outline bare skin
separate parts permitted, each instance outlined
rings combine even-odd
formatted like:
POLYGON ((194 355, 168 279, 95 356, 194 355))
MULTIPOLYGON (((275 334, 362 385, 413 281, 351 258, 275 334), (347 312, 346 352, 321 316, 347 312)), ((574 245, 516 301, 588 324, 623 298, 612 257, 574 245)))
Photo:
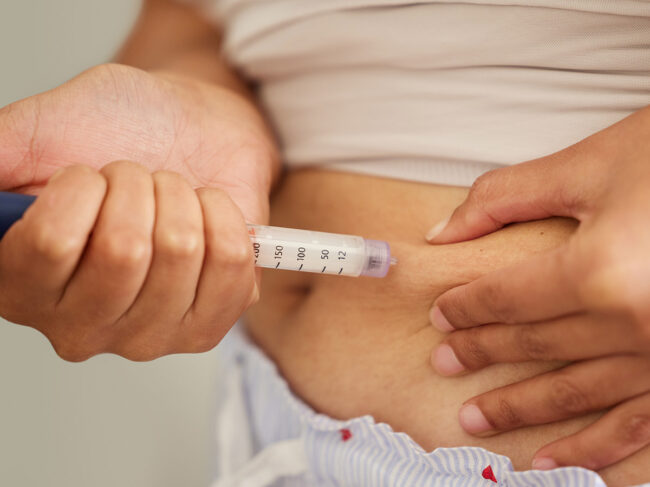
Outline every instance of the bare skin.
POLYGON ((268 217, 268 194, 280 170, 275 141, 245 86, 220 59, 218 33, 190 9, 162 0, 146 1, 141 19, 118 59, 133 65, 113 64, 94 67, 59 87, 0 109, 0 190, 39 194, 37 201, 0 242, 0 315, 13 322, 33 327, 46 335, 61 358, 79 362, 101 353, 114 353, 139 362, 174 353, 202 352, 213 348, 258 294, 254 264, 246 222, 265 223, 268 217))
MULTIPOLYGON (((0 315, 43 331, 63 358, 76 361, 107 351, 136 360, 148 360, 170 353, 203 351, 215 345, 239 315, 257 296, 250 249, 244 251, 245 221, 266 222, 269 192, 279 175, 277 147, 248 87, 222 60, 219 47, 220 33, 189 9, 166 0, 146 0, 138 26, 113 65, 97 66, 54 90, 0 109, 0 189, 41 194, 42 198, 0 244, 0 315), (25 301, 41 303, 37 309, 25 309, 25 301), (156 312, 168 318, 151 323, 156 312), (83 318, 68 327, 71 316, 83 318), (88 282, 101 282, 96 290, 88 282)), ((429 367, 429 353, 444 337, 429 324, 428 311, 433 301, 445 291, 567 241, 576 225, 566 220, 521 224, 470 242, 431 247, 422 238, 430 224, 448 215, 466 197, 466 190, 315 171, 290 174, 274 200, 273 223, 284 226, 342 232, 389 240, 401 262, 385 281, 268 273, 261 302, 248 316, 251 334, 278 364, 297 393, 318 410, 340 418, 369 413, 408 433, 428 450, 437 446, 478 445, 512 456, 518 468, 527 468, 536 448, 588 425, 595 415, 509 432, 490 438, 476 438, 462 431, 455 413, 468 397, 558 367, 558 363, 501 364, 458 379, 443 378, 429 367)), ((645 448, 601 472, 614 486, 642 482, 649 459, 645 448)))
MULTIPOLYGON (((501 364, 464 377, 449 378, 439 375, 430 367, 430 352, 446 335, 430 325, 428 314, 434 300, 445 291, 492 271, 561 245, 575 232, 576 222, 567 218, 515 225, 479 239, 457 244, 430 246, 423 237, 432 222, 445 217, 466 197, 467 189, 405 182, 343 173, 311 170, 291 172, 272 199, 271 222, 276 225, 355 234, 389 241, 399 262, 384 279, 311 275, 271 270, 263 273, 260 302, 246 313, 250 335, 276 362, 296 393, 315 409, 340 419, 369 414, 408 434, 427 450, 445 446, 477 445, 510 456, 517 469, 529 469, 535 451, 551 441, 575 432, 596 419, 597 414, 543 426, 530 427, 487 438, 471 436, 458 423, 458 410, 466 400, 481 393, 560 366, 561 362, 501 364)), ((631 485, 648 479, 644 467, 650 459, 648 448, 600 473, 612 485, 631 485)))
POLYGON ((548 423, 594 411, 610 409, 602 419, 577 433, 549 444, 537 452, 533 464, 542 470, 564 465, 577 465, 596 470, 611 465, 650 444, 650 256, 650 233, 646 224, 650 203, 647 189, 650 178, 650 108, 646 107, 563 151, 536 160, 487 173, 477 180, 468 196, 433 242, 445 244, 485 235, 513 221, 526 221, 560 215, 576 218, 581 224, 573 236, 562 246, 449 291, 436 300, 431 315, 434 325, 451 334, 446 342, 432 353, 433 364, 444 376, 470 372, 494 363, 521 362, 536 358, 573 361, 568 367, 474 397, 460 410, 460 422, 469 433, 488 435, 528 425, 548 423), (501 412, 503 402, 514 412, 507 418, 501 412), (502 349, 492 348, 493 343, 503 343, 502 349), (529 347, 516 346, 523 340, 529 347))

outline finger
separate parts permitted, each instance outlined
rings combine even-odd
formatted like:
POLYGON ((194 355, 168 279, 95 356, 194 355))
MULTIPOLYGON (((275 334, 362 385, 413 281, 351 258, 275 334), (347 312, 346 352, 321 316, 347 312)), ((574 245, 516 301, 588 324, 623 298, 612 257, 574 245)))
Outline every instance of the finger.
POLYGON ((503 324, 492 324, 453 332, 434 350, 431 357, 432 365, 442 375, 453 375, 467 371, 475 371, 496 363, 510 363, 537 360, 551 361, 552 360, 575 361, 633 351, 641 348, 633 333, 628 333, 626 322, 618 322, 611 318, 583 314, 569 316, 546 322, 513 325, 503 324))
POLYGON ((464 202, 455 210, 448 221, 440 222, 431 229, 425 238, 431 243, 443 244, 472 239, 497 230, 509 223, 541 219, 553 216, 565 216, 581 219, 587 209, 590 198, 589 191, 593 184, 587 185, 583 175, 587 172, 591 172, 596 159, 589 149, 590 145, 583 142, 559 152, 543 158, 490 171, 477 179, 464 202))
POLYGON ((580 310, 580 301, 577 291, 578 287, 573 280, 574 273, 570 272, 572 259, 569 245, 550 250, 521 263, 497 270, 467 284, 453 288, 437 298, 430 313, 431 323, 443 332, 490 323, 521 323, 545 320, 572 313, 580 310))
POLYGON ((14 224, 0 242, 0 293, 6 300, 19 298, 21 302, 38 302, 44 309, 48 303, 54 304, 59 300, 65 285, 72 274, 81 256, 100 209, 106 190, 106 180, 97 171, 83 166, 73 166, 60 171, 53 177, 37 199, 24 214, 23 218, 14 224))
POLYGON ((136 301, 126 314, 119 331, 121 343, 115 345, 121 350, 120 354, 132 359, 149 360, 161 354, 166 344, 173 340, 179 323, 193 304, 204 255, 203 218, 201 207, 196 193, 180 175, 162 170, 153 174, 156 206, 156 218, 153 236, 154 248, 152 262, 148 275, 136 301), (173 329, 164 326, 167 322, 173 324, 173 329))
POLYGON ((198 324, 201 328, 197 333, 189 335, 185 347, 189 351, 204 351, 214 347, 244 311, 249 306, 257 299, 258 293, 255 278, 253 250, 244 217, 239 209, 224 191, 204 188, 197 191, 203 212, 205 237, 205 257, 194 303, 187 317, 190 322, 198 324))
POLYGON ((650 444, 650 393, 645 393, 618 406, 610 411, 597 421, 583 430, 573 435, 559 440, 544 447, 537 452, 533 461, 533 468, 547 470, 558 466, 571 465, 579 466, 593 470, 598 470, 615 463, 631 455, 646 446, 650 444))
POLYGON ((108 183, 107 194, 85 254, 77 270, 68 284, 60 304, 61 309, 74 311, 75 321, 97 324, 113 324, 124 314, 133 303, 145 279, 150 263, 152 251, 152 236, 155 214, 153 183, 150 175, 142 166, 124 161, 109 164, 101 170, 108 183))
POLYGON ((491 391, 471 399, 460 409, 459 418, 461 425, 468 433, 482 436, 494 434, 526 426, 554 422, 610 407, 624 400, 650 390, 650 360, 643 356, 616 356, 578 363, 491 391), (634 377, 634 380, 621 380, 621 377, 634 377))

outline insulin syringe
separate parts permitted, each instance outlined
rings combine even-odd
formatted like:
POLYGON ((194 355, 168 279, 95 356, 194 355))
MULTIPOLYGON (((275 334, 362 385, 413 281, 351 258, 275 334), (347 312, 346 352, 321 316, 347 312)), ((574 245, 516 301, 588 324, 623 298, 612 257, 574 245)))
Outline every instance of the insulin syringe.
POLYGON ((389 243, 382 241, 370 240, 355 236, 286 228, 254 225, 248 224, 249 232, 252 241, 256 266, 260 267, 326 274, 353 276, 385 277, 391 265, 396 264, 397 260, 391 257, 389 243))
MULTIPOLYGON (((335 275, 385 277, 391 265, 397 262, 391 255, 389 244, 383 241, 370 240, 355 236, 249 224, 248 228, 253 247, 255 263, 259 267, 335 275)), ((36 197, 13 193, 0 192, 0 239, 11 225, 17 221, 34 201, 36 197)))

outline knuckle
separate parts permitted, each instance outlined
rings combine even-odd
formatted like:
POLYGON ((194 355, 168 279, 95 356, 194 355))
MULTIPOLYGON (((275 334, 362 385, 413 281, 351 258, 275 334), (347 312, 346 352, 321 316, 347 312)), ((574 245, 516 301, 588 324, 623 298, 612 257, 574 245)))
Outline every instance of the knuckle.
POLYGON ((462 327, 462 325, 473 322, 470 307, 463 304, 464 300, 464 294, 458 289, 452 289, 436 300, 436 304, 446 319, 455 327, 462 327))
POLYGON ((119 267, 130 268, 137 267, 148 261, 151 251, 151 244, 149 239, 144 235, 133 230, 115 230, 102 238, 97 244, 99 252, 102 258, 106 260, 110 265, 119 267))
POLYGON ((204 315, 191 314, 186 317, 183 330, 183 341, 179 351, 183 353, 202 353, 207 352, 215 348, 234 324, 239 317, 226 316, 223 312, 218 314, 220 315, 211 317, 204 315))
POLYGON ((143 322, 137 320, 133 321, 129 321, 129 327, 136 331, 130 333, 126 335, 119 334, 112 342, 109 351, 130 361, 135 362, 149 362, 174 352, 170 350, 170 344, 174 342, 175 333, 171 330, 167 329, 164 330, 160 329, 142 330, 143 322))
POLYGON ((186 336, 185 343, 182 352, 187 353, 202 353, 207 352, 213 349, 221 342, 229 327, 224 327, 222 322, 216 322, 212 320, 206 320, 202 319, 191 321, 188 325, 192 329, 186 336))
POLYGON ((500 197, 502 192, 502 179, 509 173, 505 172, 510 168, 503 168, 490 171, 479 176, 474 182, 470 190, 467 200, 468 205, 466 210, 462 214, 462 219, 469 225, 474 225, 479 220, 485 220, 495 230, 504 226, 507 222, 499 217, 492 202, 500 197))
POLYGON ((458 356, 459 360, 470 369, 477 369, 482 368, 490 364, 491 360, 490 356, 482 345, 479 338, 481 329, 472 329, 457 332, 453 334, 448 340, 450 344, 458 356))
POLYGON ((577 413, 583 412, 589 409, 589 402, 584 392, 565 376, 560 375, 551 382, 549 399, 553 408, 563 414, 568 415, 573 415, 577 413))
POLYGON ((70 340, 50 339, 53 348, 58 356, 65 361, 73 363, 80 363, 86 361, 98 353, 88 347, 84 347, 70 340))
POLYGON ((482 174, 475 180, 470 189, 468 197, 474 205, 484 209, 489 201, 493 199, 501 191, 499 181, 508 173, 504 173, 510 168, 503 168, 501 169, 495 169, 482 174))
POLYGON ((489 285, 482 286, 479 298, 484 308, 488 310, 490 315, 493 319, 493 321, 503 323, 512 323, 517 307, 515 300, 508 299, 504 299, 505 294, 499 285, 492 281, 489 285))
POLYGON ((470 189, 469 196, 475 203, 479 203, 485 201, 488 197, 491 191, 493 176, 492 171, 485 173, 481 175, 475 180, 470 189))
POLYGON ((233 268, 240 268, 253 264, 253 250, 250 242, 241 241, 225 240, 215 244, 215 250, 220 262, 225 266, 233 268))
POLYGON ((510 400, 502 394, 497 400, 497 405, 495 413, 492 418, 488 417, 488 421, 499 429, 512 429, 520 426, 524 424, 523 420, 510 400))
POLYGON ((29 234, 27 238, 30 245, 37 255, 43 257, 46 261, 54 263, 66 260, 77 255, 85 245, 85 241, 78 236, 70 235, 64 235, 50 224, 46 222, 42 222, 35 227, 29 234))
POLYGON ((221 341, 222 337, 221 334, 211 334, 194 340, 191 346, 190 353, 203 353, 208 352, 215 348, 221 341))
POLYGON ((120 356, 130 361, 135 362, 141 363, 146 362, 150 362, 167 355, 167 352, 153 348, 148 348, 144 349, 126 349, 116 353, 120 356))
POLYGON ((249 242, 237 242, 229 246, 229 250, 228 255, 230 261, 237 267, 241 267, 246 266, 253 261, 253 251, 252 247, 249 242))
POLYGON ((175 259, 185 259, 193 257, 197 255, 201 248, 202 236, 198 229, 185 229, 178 228, 174 229, 166 229, 157 233, 156 240, 156 251, 169 257, 175 259))
POLYGON ((621 429, 620 429, 622 437, 625 443, 644 446, 650 442, 650 414, 641 413, 629 416, 623 420, 621 429))
POLYGON ((534 325, 523 324, 523 325, 517 326, 515 333, 515 342, 518 348, 523 352, 525 356, 533 360, 540 359, 548 359, 549 352, 549 348, 548 344, 534 325))

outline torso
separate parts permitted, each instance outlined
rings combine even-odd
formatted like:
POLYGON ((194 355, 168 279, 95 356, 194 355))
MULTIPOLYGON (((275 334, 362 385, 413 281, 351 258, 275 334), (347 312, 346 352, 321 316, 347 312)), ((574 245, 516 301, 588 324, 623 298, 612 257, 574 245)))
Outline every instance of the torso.
MULTIPOLYGON (((473 241, 445 246, 432 246, 424 241, 425 231, 452 211, 465 197, 467 189, 408 182, 329 171, 309 170, 290 172, 275 193, 272 202, 271 225, 357 235, 389 242, 399 262, 384 279, 340 277, 272 270, 264 272, 260 302, 246 314, 247 332, 277 364, 294 392, 318 411, 342 419, 368 414, 408 434, 424 448, 478 445, 511 458, 516 469, 528 469, 534 452, 548 442, 578 430, 597 416, 510 432, 490 438, 476 438, 463 433, 456 415, 461 404, 472 396, 558 366, 557 362, 498 365, 463 377, 445 378, 435 374, 429 363, 430 352, 444 337, 428 323, 428 311, 435 298, 445 290, 564 242, 577 227, 574 221, 559 219, 513 225, 491 235, 473 241)), ((628 485, 649 480, 644 465, 650 464, 650 448, 601 473, 611 485, 628 485)))

